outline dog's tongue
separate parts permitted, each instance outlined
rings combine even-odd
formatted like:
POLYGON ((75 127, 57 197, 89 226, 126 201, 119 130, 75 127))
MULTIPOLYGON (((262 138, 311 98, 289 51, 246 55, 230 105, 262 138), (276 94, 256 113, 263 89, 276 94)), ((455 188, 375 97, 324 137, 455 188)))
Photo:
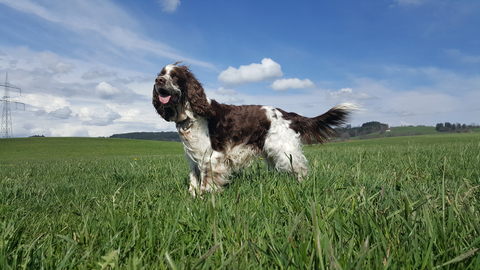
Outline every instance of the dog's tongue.
POLYGON ((165 96, 159 95, 159 99, 162 104, 167 104, 170 100, 171 96, 169 95, 170 96, 165 96))

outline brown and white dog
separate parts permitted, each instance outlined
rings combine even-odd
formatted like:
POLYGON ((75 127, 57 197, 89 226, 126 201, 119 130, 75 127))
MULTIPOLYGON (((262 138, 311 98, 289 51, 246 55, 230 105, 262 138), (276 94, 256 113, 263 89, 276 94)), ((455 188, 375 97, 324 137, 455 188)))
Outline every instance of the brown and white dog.
POLYGON ((347 103, 337 105, 322 115, 310 118, 269 106, 251 105, 245 105, 239 106, 222 104, 207 98, 201 84, 186 66, 176 63, 164 67, 155 80, 152 103, 158 113, 166 120, 175 122, 185 150, 185 156, 189 163, 190 169, 190 192, 193 196, 200 195, 206 191, 219 190, 225 184, 229 182, 228 177, 232 170, 238 170, 250 165, 257 156, 263 157, 270 167, 282 172, 292 172, 296 174, 299 181, 307 174, 307 160, 302 152, 302 142, 311 143, 312 137, 321 144, 336 134, 333 127, 343 124, 355 106, 347 103))

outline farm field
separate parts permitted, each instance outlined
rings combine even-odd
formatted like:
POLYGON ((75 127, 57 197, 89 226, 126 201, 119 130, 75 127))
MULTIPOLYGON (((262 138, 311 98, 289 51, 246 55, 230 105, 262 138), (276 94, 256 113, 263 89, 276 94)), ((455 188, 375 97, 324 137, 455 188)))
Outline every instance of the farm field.
POLYGON ((480 133, 467 133, 385 138, 304 147, 309 163, 309 174, 300 184, 294 176, 271 171, 259 160, 248 169, 231 175, 232 183, 221 193, 205 194, 203 199, 192 198, 188 191, 188 168, 181 143, 114 139, 86 138, 33 138, 0 140, 0 269, 243 269, 480 269, 480 133))

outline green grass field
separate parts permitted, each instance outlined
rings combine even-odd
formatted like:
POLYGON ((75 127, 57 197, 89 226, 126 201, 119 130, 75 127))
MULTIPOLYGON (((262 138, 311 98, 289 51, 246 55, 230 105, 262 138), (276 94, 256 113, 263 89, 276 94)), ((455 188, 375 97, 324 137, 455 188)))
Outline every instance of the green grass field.
POLYGON ((386 138, 304 147, 309 162, 309 176, 300 184, 293 176, 268 170, 260 160, 251 167, 232 176, 232 182, 222 193, 206 194, 203 200, 192 198, 188 192, 188 165, 183 156, 183 146, 177 143, 113 139, 83 138, 33 138, 0 140, 0 269, 296 269, 480 269, 480 133, 386 138))

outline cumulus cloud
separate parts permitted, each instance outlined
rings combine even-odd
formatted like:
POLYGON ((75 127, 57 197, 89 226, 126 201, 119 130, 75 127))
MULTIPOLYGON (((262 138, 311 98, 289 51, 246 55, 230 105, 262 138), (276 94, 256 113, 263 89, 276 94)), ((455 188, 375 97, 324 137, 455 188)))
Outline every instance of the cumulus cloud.
MULTIPOLYGON (((140 95, 125 85, 120 83, 114 86, 109 83, 105 82, 101 82, 95 86, 95 95, 104 100, 110 100, 115 101, 120 104, 120 103, 125 104, 125 103, 130 104, 137 100, 144 100, 145 98, 149 99, 151 95, 145 96, 140 95)), ((150 89, 150 84, 147 89, 151 90, 150 89)))
POLYGON ((348 88, 343 88, 337 91, 333 91, 329 92, 329 97, 332 99, 345 101, 346 100, 364 100, 371 99, 373 98, 369 95, 365 93, 357 93, 352 90, 354 89, 348 88))
POLYGON ((269 58, 264 58, 260 64, 256 63, 253 63, 249 65, 241 65, 238 69, 230 66, 229 68, 221 72, 219 76, 218 75, 218 80, 230 85, 234 85, 255 82, 268 80, 277 78, 283 76, 280 65, 269 58))
POLYGON ((113 121, 121 118, 120 114, 109 107, 105 107, 103 112, 99 110, 96 110, 92 112, 86 108, 83 108, 81 112, 84 116, 87 114, 89 115, 91 119, 85 121, 82 123, 86 125, 97 126, 105 126, 113 124, 113 121))
POLYGON ((175 12, 177 8, 180 5, 180 1, 178 0, 159 0, 159 2, 162 7, 162 11, 166 12, 171 13, 175 12))
POLYGON ((67 73, 71 71, 74 67, 73 64, 70 64, 62 62, 57 54, 54 53, 49 51, 45 51, 38 54, 39 59, 41 63, 51 71, 55 73, 67 73))
POLYGON ((246 101, 245 100, 238 97, 230 97, 227 102, 227 103, 232 104, 242 104, 246 101))
POLYGON ((297 78, 293 78, 291 79, 279 79, 273 82, 270 87, 273 89, 277 91, 283 92, 288 90, 289 89, 311 88, 315 86, 311 80, 307 79, 301 80, 297 78))
POLYGON ((138 122, 141 117, 141 113, 139 109, 132 109, 122 112, 120 112, 121 116, 121 121, 132 122, 138 122))
MULTIPOLYGON (((14 135, 23 137, 35 135, 56 136, 108 136, 114 133, 120 133, 130 131, 135 131, 134 126, 144 131, 169 130, 175 129, 174 124, 163 121, 152 111, 151 102, 151 74, 145 74, 123 69, 116 66, 110 66, 96 63, 90 64, 77 59, 58 57, 58 61, 64 63, 72 63, 75 67, 71 72, 62 74, 54 72, 48 68, 49 62, 54 67, 55 61, 47 61, 55 58, 55 54, 31 51, 28 47, 6 48, 0 46, 0 76, 5 74, 8 70, 9 81, 22 89, 21 97, 18 92, 11 92, 12 98, 19 102, 25 103, 25 111, 21 108, 14 111, 15 105, 12 109, 14 135), (92 79, 101 75, 107 76, 111 74, 116 78, 111 81, 99 78, 92 79), (13 61, 16 66, 15 70, 7 68, 13 61), (93 81, 86 81, 85 76, 90 77, 93 81), (113 110, 104 111, 106 106, 113 110), (147 82, 141 78, 149 78, 147 82), (86 74, 82 80, 82 74, 86 74)), ((4 80, 0 77, 0 83, 4 80)))
POLYGON ((23 94, 19 100, 27 105, 32 107, 37 108, 36 113, 41 114, 49 113, 56 110, 71 106, 71 103, 64 98, 55 96, 54 95, 46 94, 38 93, 40 94, 23 94))
POLYGON ((101 70, 91 70, 84 73, 81 77, 82 79, 87 80, 91 80, 101 78, 107 78, 111 77, 116 76, 116 73, 114 72, 110 72, 103 69, 101 70))
POLYGON ((214 91, 214 93, 213 98, 218 101, 224 103, 231 104, 235 104, 239 105, 244 103, 245 99, 238 97, 238 93, 236 90, 232 89, 228 89, 223 87, 219 87, 218 89, 214 91))
MULTIPOLYGON (((62 125, 54 127, 49 128, 46 135, 47 136, 51 136, 58 137, 62 136, 75 137, 87 137, 91 136, 91 135, 87 129, 83 126, 81 126, 76 124, 68 123, 67 123, 62 125), (47 135, 49 133, 51 135, 47 135)), ((37 134, 45 134, 42 132, 37 132, 37 134)))
POLYGON ((96 91, 99 96, 104 99, 110 99, 115 96, 119 95, 122 91, 106 82, 100 82, 95 88, 96 91))
POLYGON ((22 127, 24 130, 29 131, 31 135, 38 135, 51 136, 51 133, 48 127, 44 126, 39 126, 35 124, 29 123, 25 123, 22 127))
POLYGON ((9 62, 9 65, 10 69, 15 69, 17 66, 18 60, 13 60, 9 62))
POLYGON ((219 87, 219 88, 215 93, 219 95, 226 96, 236 95, 237 93, 237 91, 233 89, 226 89, 223 87, 219 87))
POLYGON ((34 115, 37 116, 41 116, 46 114, 46 110, 42 108, 35 110, 34 111, 34 115))
POLYGON ((67 106, 64 107, 50 112, 49 114, 54 117, 57 118, 63 119, 67 119, 71 116, 72 110, 67 106))

